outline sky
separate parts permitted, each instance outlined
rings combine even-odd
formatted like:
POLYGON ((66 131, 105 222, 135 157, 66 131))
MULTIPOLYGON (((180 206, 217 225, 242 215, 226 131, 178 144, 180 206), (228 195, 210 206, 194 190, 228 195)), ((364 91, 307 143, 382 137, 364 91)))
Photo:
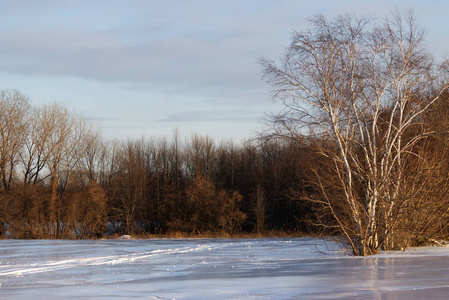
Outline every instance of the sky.
POLYGON ((56 102, 93 120, 101 128, 104 138, 124 140, 145 137, 170 137, 176 127, 182 136, 189 137, 194 133, 220 140, 240 141, 252 138, 263 126, 266 115, 281 110, 280 104, 272 101, 269 95, 270 86, 263 80, 258 60, 261 56, 276 60, 281 57, 289 43, 292 31, 307 29, 309 20, 319 14, 332 18, 345 13, 374 16, 382 19, 394 9, 413 9, 427 32, 427 44, 436 57, 441 59, 449 53, 449 22, 447 16, 449 0, 405 0, 401 1, 319 0, 249 0, 229 1, 173 0, 164 1, 142 0, 79 0, 75 1, 51 0, 0 0, 0 90, 17 89, 29 97, 32 104, 38 106, 56 102))

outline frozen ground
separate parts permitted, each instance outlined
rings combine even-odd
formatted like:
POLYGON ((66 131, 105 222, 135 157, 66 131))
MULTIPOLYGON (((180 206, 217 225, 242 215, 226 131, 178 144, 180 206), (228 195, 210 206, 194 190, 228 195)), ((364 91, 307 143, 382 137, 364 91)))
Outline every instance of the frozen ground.
POLYGON ((412 249, 405 252, 392 252, 365 258, 347 256, 329 241, 306 238, 244 239, 235 240, 197 239, 175 240, 166 239, 156 240, 109 240, 87 241, 33 240, 0 240, 0 299, 126 299, 130 298, 151 299, 392 299, 446 299, 449 294, 449 248, 434 248, 412 249))

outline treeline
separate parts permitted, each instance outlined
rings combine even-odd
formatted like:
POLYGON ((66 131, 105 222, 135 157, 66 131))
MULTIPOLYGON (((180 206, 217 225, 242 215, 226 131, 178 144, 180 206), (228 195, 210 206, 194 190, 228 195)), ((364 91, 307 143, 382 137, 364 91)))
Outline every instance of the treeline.
POLYGON ((305 164, 304 143, 284 142, 280 140, 249 142, 238 144, 231 141, 215 142, 212 138, 196 135, 183 140, 175 130, 172 137, 119 141, 104 141, 95 126, 87 119, 56 104, 34 107, 29 103, 28 98, 18 91, 6 90, 0 93, 0 233, 4 238, 7 234, 13 238, 92 238, 116 234, 164 234, 175 232, 194 234, 203 232, 226 233, 253 232, 261 233, 273 230, 296 231, 307 231, 311 228, 303 221, 309 210, 308 205, 291 200, 291 190, 301 189, 301 172, 305 164))
MULTIPOLYGON (((229 141, 215 142, 211 137, 196 135, 183 139, 176 130, 171 137, 118 141, 105 141, 89 120, 55 104, 38 107, 30 105, 28 98, 18 91, 5 90, 0 93, 0 232, 2 237, 21 238, 68 238, 73 239, 96 238, 126 234, 135 235, 193 235, 202 233, 220 235, 247 233, 268 234, 271 230, 313 234, 342 235, 341 222, 352 224, 352 216, 346 205, 344 190, 340 186, 342 178, 331 153, 338 154, 339 150, 332 141, 324 136, 310 134, 279 138, 276 133, 257 140, 240 143, 229 141)), ((449 234, 449 138, 449 94, 445 93, 421 116, 419 125, 406 133, 404 142, 412 139, 424 129, 431 134, 408 149, 407 168, 402 172, 399 204, 391 211, 396 249, 447 238, 449 234)), ((358 181, 353 190, 358 197, 357 204, 362 210, 366 197, 364 181, 358 181)), ((361 151, 356 149, 355 153, 362 161, 361 151)), ((389 112, 385 110, 383 119, 388 119, 389 112)))

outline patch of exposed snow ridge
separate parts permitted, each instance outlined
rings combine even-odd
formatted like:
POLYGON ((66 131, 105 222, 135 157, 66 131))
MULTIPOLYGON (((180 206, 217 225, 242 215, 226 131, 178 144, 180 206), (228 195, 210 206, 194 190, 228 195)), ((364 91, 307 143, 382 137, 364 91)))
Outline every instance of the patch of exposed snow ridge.
POLYGON ((118 238, 118 239, 123 240, 133 239, 132 238, 130 235, 123 235, 119 237, 118 238))

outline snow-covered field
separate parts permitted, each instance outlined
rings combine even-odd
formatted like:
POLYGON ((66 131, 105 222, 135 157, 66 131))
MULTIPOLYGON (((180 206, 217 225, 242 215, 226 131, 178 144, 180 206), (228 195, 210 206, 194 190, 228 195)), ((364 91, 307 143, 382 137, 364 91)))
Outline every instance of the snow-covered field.
POLYGON ((276 239, 190 239, 65 241, 57 240, 0 240, 0 299, 126 299, 130 298, 153 299, 350 299, 445 299, 449 296, 449 248, 433 247, 418 249, 410 249, 405 252, 392 252, 364 258, 346 256, 333 242, 308 238, 280 238, 276 239))

